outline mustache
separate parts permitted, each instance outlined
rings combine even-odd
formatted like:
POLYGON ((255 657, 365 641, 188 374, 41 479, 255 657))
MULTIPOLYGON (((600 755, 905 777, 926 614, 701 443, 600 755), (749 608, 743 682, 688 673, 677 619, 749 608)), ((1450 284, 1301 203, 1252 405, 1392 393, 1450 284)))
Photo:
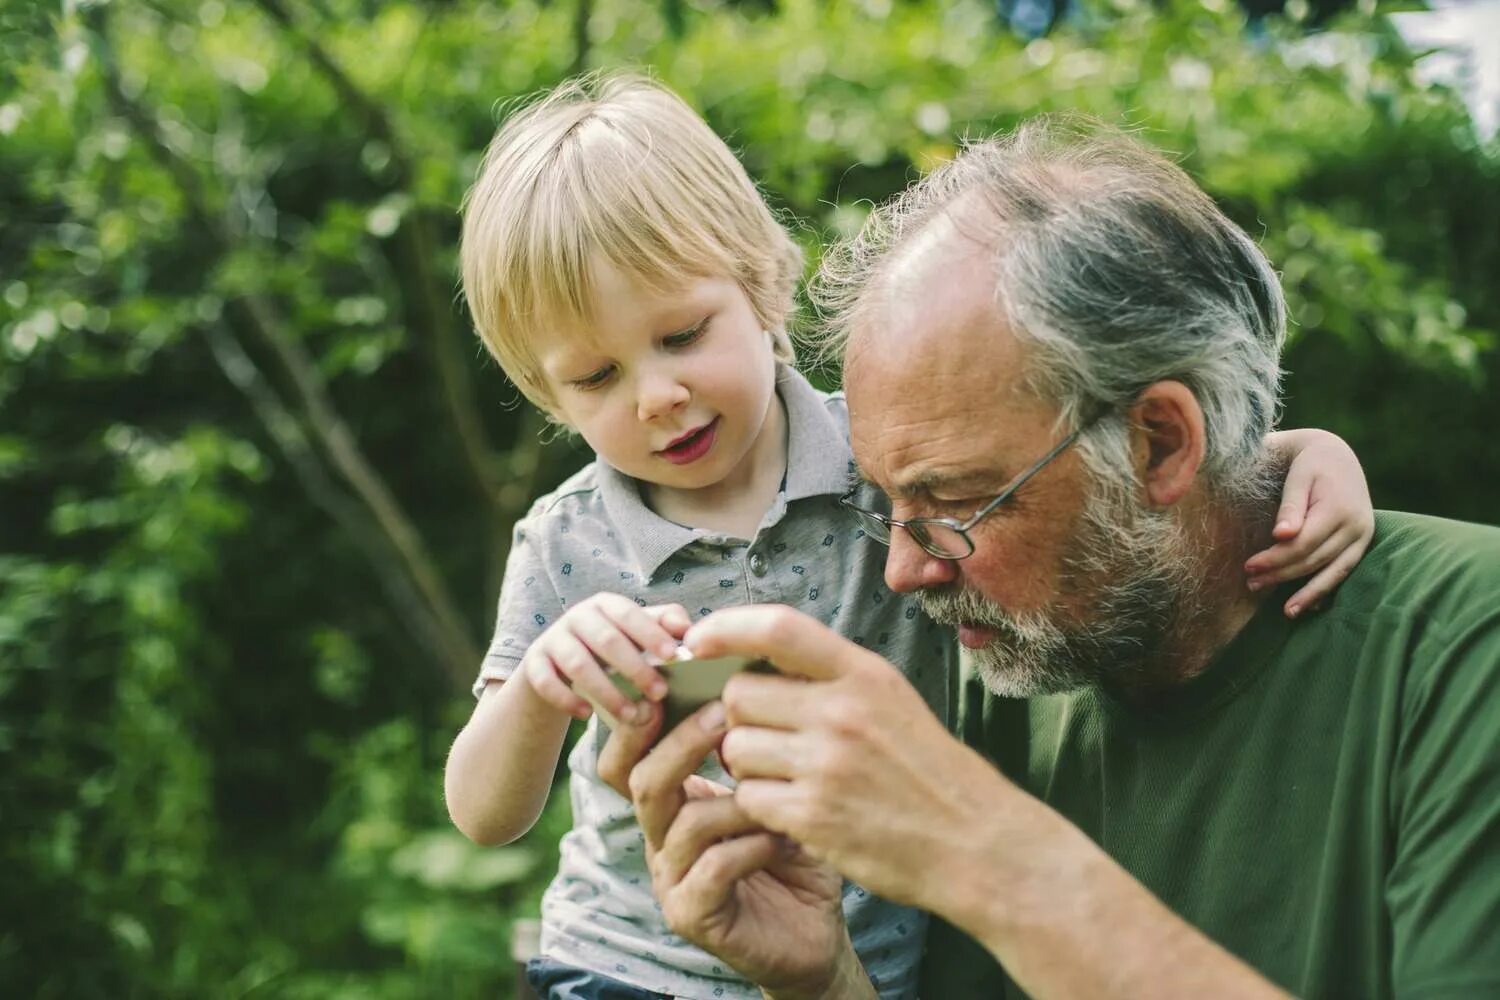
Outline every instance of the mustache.
POLYGON ((953 589, 920 589, 916 595, 919 605, 924 613, 935 622, 942 625, 955 626, 967 624, 993 628, 1011 628, 1013 624, 1012 618, 983 596, 968 588, 953 589))

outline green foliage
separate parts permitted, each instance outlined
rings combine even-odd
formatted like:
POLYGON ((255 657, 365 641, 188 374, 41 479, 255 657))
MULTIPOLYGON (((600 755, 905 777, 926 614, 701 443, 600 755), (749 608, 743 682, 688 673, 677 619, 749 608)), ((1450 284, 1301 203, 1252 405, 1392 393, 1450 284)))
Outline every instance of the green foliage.
MULTIPOLYGON (((462 687, 486 632, 513 516, 585 457, 566 440, 539 447, 537 427, 474 345, 456 297, 457 206, 506 102, 559 80, 576 62, 574 5, 480 0, 164 0, 46 4, 0 0, 0 653, 0 992, 20 996, 428 997, 505 994, 510 920, 535 910, 568 818, 561 794, 520 845, 480 850, 451 830, 440 796, 442 755, 470 705, 462 687)), ((1058 35, 1026 44, 1007 36, 978 0, 745 3, 596 0, 588 24, 587 66, 648 65, 687 96, 734 146, 809 248, 858 228, 867 209, 977 136, 1044 110, 1080 110, 1137 128, 1181 159, 1282 268, 1296 327, 1288 359, 1288 422, 1335 428, 1363 455, 1378 504, 1497 521, 1480 469, 1500 469, 1500 350, 1500 149, 1481 141, 1454 95, 1416 82, 1411 57, 1377 15, 1351 15, 1315 37, 1286 20, 1249 27, 1230 3, 1099 4, 1058 35)))

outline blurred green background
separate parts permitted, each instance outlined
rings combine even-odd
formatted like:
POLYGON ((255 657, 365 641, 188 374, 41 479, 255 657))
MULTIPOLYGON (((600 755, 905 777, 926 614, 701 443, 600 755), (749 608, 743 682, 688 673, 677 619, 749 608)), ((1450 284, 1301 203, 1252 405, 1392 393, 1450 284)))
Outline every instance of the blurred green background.
POLYGON ((1295 319, 1284 423, 1333 428, 1360 452, 1378 505, 1500 522, 1491 489, 1500 467, 1500 152, 1452 90, 1425 84, 1382 7, 1305 3, 1251 24, 1233 3, 1085 3, 1051 34, 1028 42, 1007 29, 993 5, 965 0, 476 2, 472 0, 155 0, 46 3, 2 1, 0 37, 0 994, 13 997, 404 997, 509 995, 509 922, 534 911, 568 818, 562 795, 521 844, 480 851, 451 830, 440 798, 443 754, 472 703, 466 691, 488 631, 512 519, 588 456, 576 444, 550 439, 477 345, 456 292, 457 207, 507 102, 584 67, 651 66, 729 139, 808 248, 857 228, 868 206, 952 154, 958 136, 983 134, 1043 109, 1081 109, 1135 127, 1173 153, 1265 247, 1283 274, 1295 319))

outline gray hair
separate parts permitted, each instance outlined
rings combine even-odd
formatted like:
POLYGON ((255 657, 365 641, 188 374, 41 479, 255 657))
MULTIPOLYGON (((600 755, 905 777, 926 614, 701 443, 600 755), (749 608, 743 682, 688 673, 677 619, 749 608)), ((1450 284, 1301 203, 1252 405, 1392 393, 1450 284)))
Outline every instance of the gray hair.
POLYGON ((1028 385, 1042 397, 1059 405, 1063 422, 1076 426, 1097 412, 1103 416, 1079 444, 1093 472, 1133 479, 1124 413, 1139 392, 1160 379, 1178 379, 1191 389, 1204 413, 1207 447, 1203 473, 1209 488, 1229 500, 1253 501, 1265 497, 1268 465, 1263 440, 1276 418, 1286 308, 1277 276, 1253 239, 1227 218, 1183 170, 1143 143, 1085 118, 1048 116, 1032 120, 1009 134, 973 144, 897 198, 874 211, 857 237, 828 251, 812 292, 825 321, 823 359, 842 358, 850 335, 891 267, 914 238, 961 201, 975 204, 949 216, 963 231, 982 225, 981 240, 992 250, 997 302, 1011 329, 1028 346, 1028 385))

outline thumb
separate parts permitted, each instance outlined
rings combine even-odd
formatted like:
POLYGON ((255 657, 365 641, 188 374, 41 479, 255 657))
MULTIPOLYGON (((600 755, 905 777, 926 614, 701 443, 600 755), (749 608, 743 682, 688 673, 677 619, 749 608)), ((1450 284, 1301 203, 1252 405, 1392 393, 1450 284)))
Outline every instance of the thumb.
POLYGON ((597 771, 601 779, 623 797, 630 799, 629 777, 632 770, 653 745, 660 731, 664 715, 660 704, 643 700, 635 704, 649 707, 651 713, 645 721, 634 724, 623 722, 612 730, 597 759, 597 771))

